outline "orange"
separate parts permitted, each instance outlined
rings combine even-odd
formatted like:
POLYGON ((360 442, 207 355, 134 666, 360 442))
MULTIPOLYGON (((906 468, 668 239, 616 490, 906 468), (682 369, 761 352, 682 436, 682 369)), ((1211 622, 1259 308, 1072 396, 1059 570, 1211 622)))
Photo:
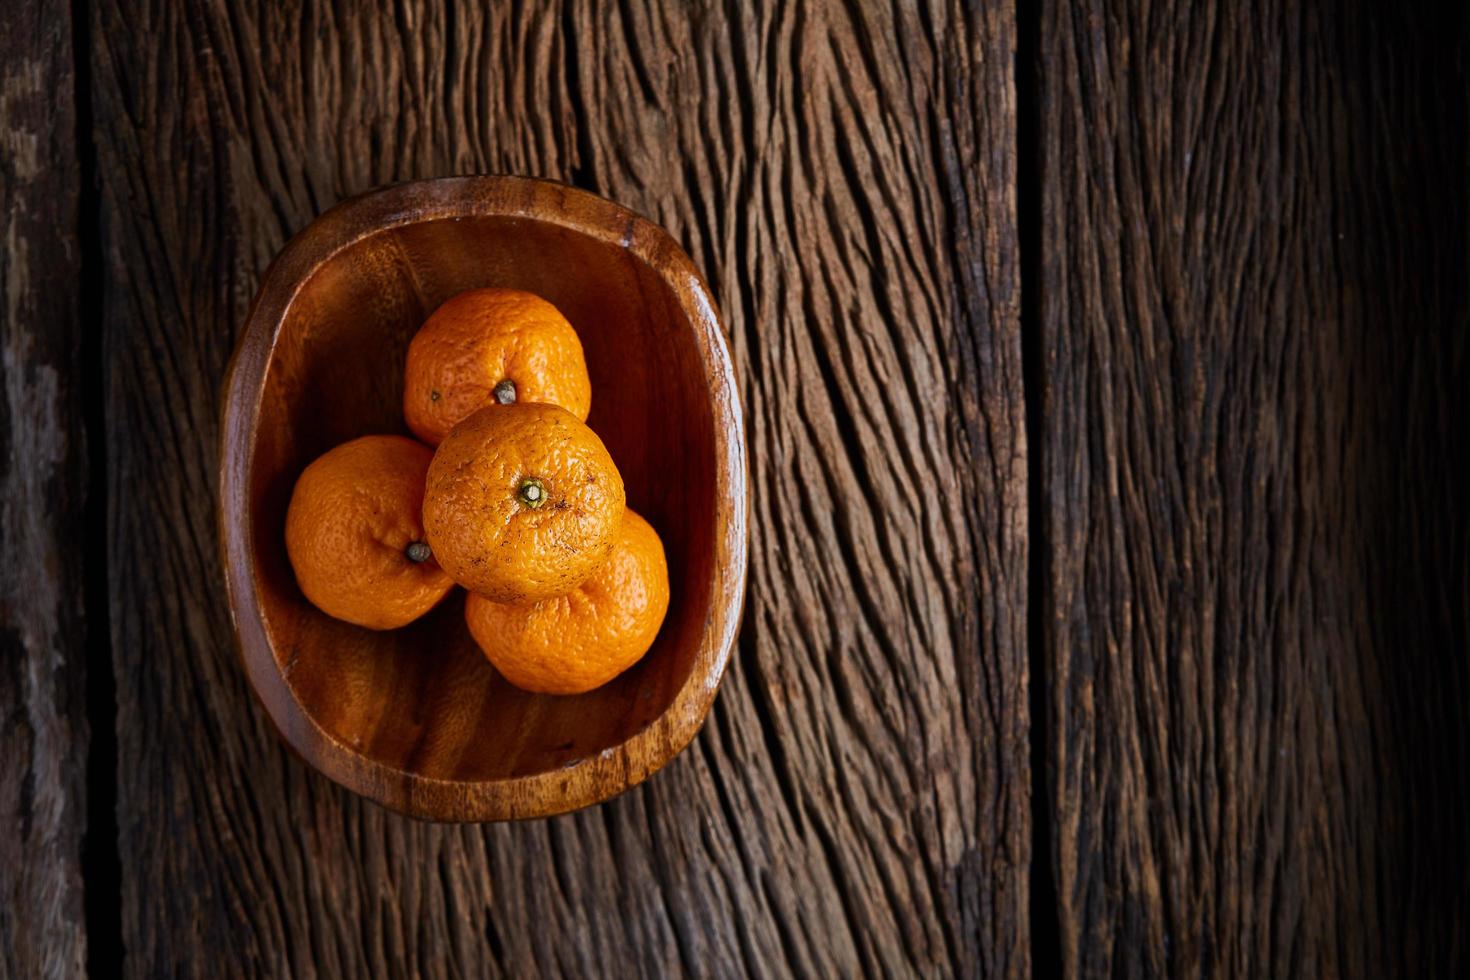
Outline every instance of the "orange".
POLYGON ((486 405, 531 402, 559 405, 584 422, 590 411, 591 387, 581 343, 573 327, 551 303, 531 293, 510 289, 488 288, 464 292, 446 301, 432 314, 409 343, 405 378, 404 413, 410 429, 424 442, 436 446, 454 425, 486 405))
POLYGON ((624 483, 602 441, 578 418, 554 405, 518 403, 481 409, 455 427, 440 444, 428 472, 423 511, 424 525, 436 559, 455 581, 498 602, 542 599, 567 592, 585 580, 612 550, 625 507, 624 483))
POLYGON ((366 436, 336 447, 309 465, 297 480, 287 512, 285 537, 288 555, 298 583, 308 600, 330 616, 373 629, 391 629, 414 621, 438 603, 454 584, 432 557, 420 519, 426 478, 432 456, 430 449, 401 436, 366 436))
POLYGON ((603 685, 640 660, 653 644, 669 605, 669 580, 664 550, 656 531, 640 516, 628 508, 611 556, 580 585, 565 595, 533 602, 501 604, 471 593, 464 610, 471 633, 489 660, 511 683, 528 691, 552 694, 578 694, 603 685))

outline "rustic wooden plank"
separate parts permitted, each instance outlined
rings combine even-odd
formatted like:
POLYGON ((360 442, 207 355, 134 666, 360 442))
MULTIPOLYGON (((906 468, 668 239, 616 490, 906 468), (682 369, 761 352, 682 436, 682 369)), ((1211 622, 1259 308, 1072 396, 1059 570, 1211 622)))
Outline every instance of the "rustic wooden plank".
POLYGON ((94 11, 95 88, 110 297, 106 326, 114 576, 111 611, 118 682, 119 824, 127 971, 323 975, 1022 975, 1028 972, 1029 782, 1026 737, 1026 519, 1014 202, 1013 16, 1008 3, 843 10, 840 4, 529 4, 494 10, 344 3, 248 13, 231 4, 105 1, 94 11), (743 382, 755 498, 749 596, 739 655, 704 732, 682 758, 643 787, 591 812, 526 825, 450 828, 416 824, 365 804, 304 769, 274 743, 235 663, 217 563, 212 508, 217 388, 247 301, 267 261, 288 235, 336 200, 386 181, 466 171, 519 172, 571 180, 648 213, 684 242, 719 294, 743 382))
POLYGON ((87 481, 79 375, 80 353, 78 205, 81 181, 76 142, 75 87, 70 8, 61 2, 8 9, 0 36, 0 319, 0 536, 6 556, 0 570, 0 895, 0 975, 19 977, 77 976, 84 970, 86 939, 80 864, 86 821, 86 720, 82 532, 87 481))
POLYGON ((1063 963, 1068 976, 1463 976, 1470 970, 1470 746, 1467 620, 1470 598, 1467 461, 1466 94, 1464 24, 1425 5, 1156 4, 1126 0, 1051 0, 1042 12, 1037 80, 1041 115, 1043 472, 1051 817, 1063 963))

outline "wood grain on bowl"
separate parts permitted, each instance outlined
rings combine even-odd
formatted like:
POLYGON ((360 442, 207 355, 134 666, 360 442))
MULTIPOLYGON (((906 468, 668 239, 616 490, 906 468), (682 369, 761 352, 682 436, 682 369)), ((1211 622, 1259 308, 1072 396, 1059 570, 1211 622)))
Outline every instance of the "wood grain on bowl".
POLYGON ((334 780, 393 809, 434 820, 491 820, 542 816, 596 803, 637 783, 677 754, 698 729, 711 703, 734 641, 742 604, 746 555, 746 453, 733 373, 716 311, 701 278, 680 248, 659 227, 604 199, 554 183, 514 177, 465 177, 404 184, 355 198, 324 214, 289 243, 263 278, 225 386, 220 493, 222 548, 231 607, 246 673, 277 730, 300 756, 334 780), (526 289, 552 301, 576 327, 586 350, 595 395, 590 421, 623 473, 629 502, 659 530, 668 552, 672 595, 669 613, 655 646, 639 664, 603 688, 573 698, 532 695, 510 686, 488 666, 464 627, 462 594, 405 629, 376 634, 327 617, 304 600, 286 558, 281 532, 292 485, 306 464, 337 444, 367 433, 407 433, 401 416, 404 352, 415 330, 442 301, 463 290, 492 285, 526 289))

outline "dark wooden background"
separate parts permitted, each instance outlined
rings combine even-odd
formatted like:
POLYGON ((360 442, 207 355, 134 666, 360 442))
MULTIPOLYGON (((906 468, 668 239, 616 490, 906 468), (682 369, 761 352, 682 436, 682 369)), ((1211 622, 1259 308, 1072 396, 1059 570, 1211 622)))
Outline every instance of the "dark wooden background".
POLYGON ((332 4, 81 0, 7 5, 0 27, 0 535, 0 976, 364 976, 1463 976, 1470 972, 1470 93, 1466 15, 1371 3, 951 2, 332 4), (214 501, 218 385, 257 278, 286 238, 339 199, 390 181, 471 171, 547 175, 614 198, 665 224, 705 272, 721 301, 746 405, 754 500, 749 595, 738 653, 704 731, 674 765, 610 805, 526 825, 438 827, 390 815, 311 773, 274 741, 236 663, 216 553, 214 501))

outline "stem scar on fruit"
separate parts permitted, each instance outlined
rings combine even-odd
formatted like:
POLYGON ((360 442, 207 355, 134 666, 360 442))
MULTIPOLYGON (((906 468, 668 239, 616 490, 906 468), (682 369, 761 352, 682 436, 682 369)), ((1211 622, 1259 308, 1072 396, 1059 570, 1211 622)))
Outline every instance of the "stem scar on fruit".
POLYGON ((493 394, 497 402, 502 405, 507 405, 515 403, 517 399, 517 389, 515 383, 509 379, 503 379, 494 386, 493 394))
POLYGON ((521 482, 518 489, 518 498, 524 505, 533 509, 539 508, 545 503, 547 496, 543 482, 539 479, 530 476, 521 482))
POLYGON ((430 546, 426 542, 416 541, 411 543, 406 547, 405 552, 406 557, 412 562, 416 564, 422 563, 430 558, 432 554, 430 546))

